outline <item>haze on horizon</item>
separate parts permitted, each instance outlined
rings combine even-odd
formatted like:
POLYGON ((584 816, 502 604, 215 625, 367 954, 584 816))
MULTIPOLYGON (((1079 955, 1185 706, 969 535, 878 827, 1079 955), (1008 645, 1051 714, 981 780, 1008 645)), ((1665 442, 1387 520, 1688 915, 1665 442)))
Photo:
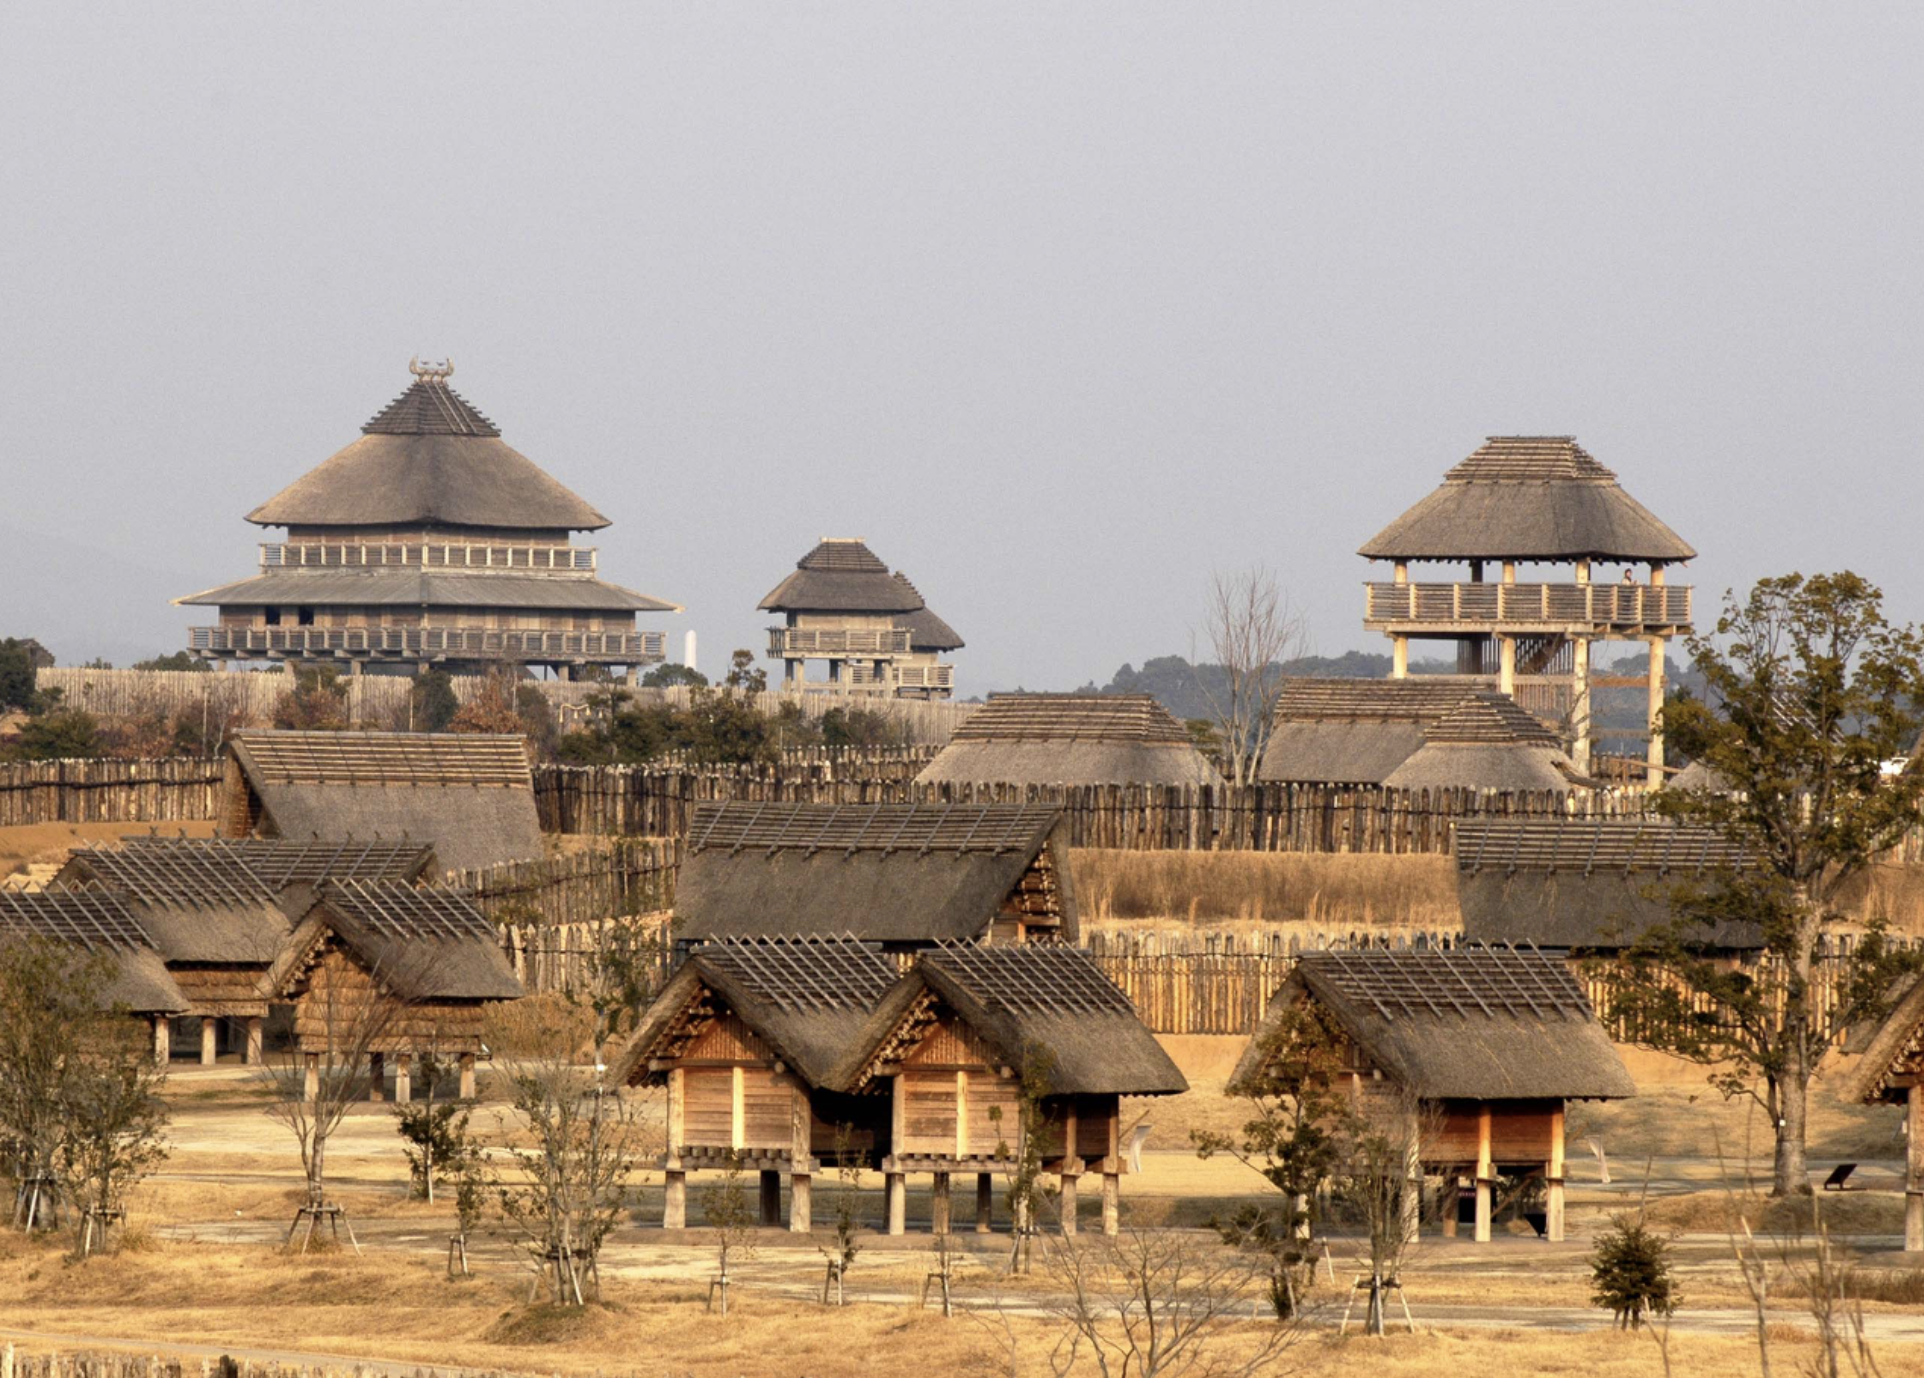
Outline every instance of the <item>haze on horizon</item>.
POLYGON ((1723 589, 1787 570, 1854 568, 1884 586, 1893 616, 1924 617, 1924 564, 1914 558, 1919 416, 1924 21, 1905 8, 1182 5, 95 6, 15 2, 0 20, 0 635, 38 635, 67 663, 175 651, 199 611, 167 599, 249 574, 262 533, 243 514, 343 445, 404 385, 410 355, 453 358, 456 386, 521 450, 614 519, 599 543, 604 577, 687 606, 643 625, 700 632, 704 670, 765 639, 755 603, 821 535, 862 535, 962 633, 957 692, 1104 683, 1119 664, 1187 650, 1212 570, 1267 563, 1309 615, 1313 651, 1386 648, 1361 628, 1361 544, 1491 433, 1571 433, 1703 556, 1673 579, 1698 586, 1700 627, 1723 589))

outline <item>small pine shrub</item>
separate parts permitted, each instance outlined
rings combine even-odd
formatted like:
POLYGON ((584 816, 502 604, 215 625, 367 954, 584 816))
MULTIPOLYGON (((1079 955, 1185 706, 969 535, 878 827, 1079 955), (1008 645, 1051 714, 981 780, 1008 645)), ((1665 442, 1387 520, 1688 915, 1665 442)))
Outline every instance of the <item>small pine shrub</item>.
POLYGON ((1682 1299, 1672 1276, 1668 1241, 1638 1221, 1619 1217, 1611 1228, 1598 1237, 1592 1256, 1593 1304, 1612 1311, 1618 1328, 1638 1329, 1646 1316, 1670 1316, 1682 1299))

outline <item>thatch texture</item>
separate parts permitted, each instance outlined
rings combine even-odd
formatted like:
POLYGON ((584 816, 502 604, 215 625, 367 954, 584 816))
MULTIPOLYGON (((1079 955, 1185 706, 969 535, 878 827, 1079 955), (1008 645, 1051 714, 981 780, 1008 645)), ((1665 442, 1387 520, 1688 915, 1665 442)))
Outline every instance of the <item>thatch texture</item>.
POLYGON ((1504 948, 1471 947, 1445 951, 1326 951, 1305 954, 1274 998, 1230 1081, 1232 1090, 1262 1075, 1268 1043, 1290 1007, 1307 998, 1326 1008, 1371 1067, 1425 1101, 1473 1101, 1624 1098, 1636 1094, 1632 1080, 1564 960, 1551 954, 1504 948))
POLYGON ((287 906, 299 925, 282 958, 277 984, 285 986, 304 965, 300 954, 315 952, 332 936, 383 987, 409 1001, 487 1001, 519 998, 524 992, 501 947, 498 930, 467 896, 453 890, 421 889, 395 882, 327 881, 316 887, 296 886, 287 893, 287 906))
POLYGON ((692 817, 676 897, 677 935, 689 941, 841 933, 866 941, 913 947, 945 940, 976 941, 998 924, 1040 926, 1074 941, 1077 928, 1062 816, 1057 808, 1008 804, 938 804, 826 805, 767 803, 701 804, 692 817))
POLYGON ((1845 1076, 1841 1090, 1841 1099, 1866 1103, 1900 1103, 1906 1100, 1909 1082, 1924 1078, 1924 975, 1912 974, 1903 978, 1887 1015, 1852 1032, 1846 1043, 1846 1051, 1861 1054, 1845 1076))
MULTIPOLYGON (((1454 830, 1458 893, 1466 938, 1483 943, 1528 943, 1558 949, 1610 949, 1629 945, 1653 929, 1677 920, 1674 899, 1677 888, 1712 886, 1721 872, 1755 866, 1752 858, 1712 829, 1652 819, 1554 818, 1461 819, 1454 830)), ((1761 932, 1753 925, 1732 924, 1691 931, 1693 939, 1715 948, 1746 950, 1762 946, 1761 932)))
POLYGON ((599 529, 610 520, 501 440, 499 431, 452 390, 441 377, 418 377, 402 396, 362 428, 365 434, 248 514, 247 520, 265 526, 400 526, 418 524, 516 530, 599 529))
POLYGON ((1187 1091, 1187 1081, 1135 1012, 1127 997, 1103 974, 1085 950, 1058 945, 989 946, 946 944, 920 954, 908 977, 884 1002, 871 1024, 863 1078, 878 1074, 880 1058, 899 1055, 904 1019, 927 1019, 918 1009, 923 990, 933 994, 1018 1074, 1033 1056, 1041 1059, 1040 1071, 1049 1095, 1164 1095, 1187 1091))
POLYGON ((100 994, 104 1002, 136 1014, 173 1014, 187 1012, 190 1003, 166 967, 138 916, 118 894, 95 890, 24 892, 0 888, 0 937, 71 945, 76 953, 101 958, 109 970, 107 986, 100 994))
POLYGON ((1262 780, 1379 786, 1424 744, 1424 728, 1445 716, 1474 692, 1474 687, 1453 679, 1417 677, 1404 679, 1294 678, 1284 681, 1275 710, 1271 735, 1259 770, 1262 780))
POLYGON ((433 848, 441 864, 456 869, 538 858, 544 851, 524 744, 515 736, 330 732, 243 732, 230 739, 229 750, 240 771, 239 784, 252 796, 245 807, 231 799, 221 813, 225 820, 258 815, 257 834, 300 841, 408 842, 433 848))
MULTIPOLYGON (((951 651, 962 648, 965 643, 958 633, 943 619, 926 606, 919 606, 915 610, 898 614, 892 620, 894 626, 911 631, 911 650, 918 652, 934 652, 951 651)), ((898 571, 892 576, 912 593, 919 603, 922 597, 903 574, 898 571)))
POLYGON ((825 538, 797 562, 796 569, 762 599, 758 606, 763 611, 820 612, 913 613, 925 607, 921 594, 907 580, 894 577, 886 565, 858 538, 825 538))
POLYGON ((1185 728, 1151 695, 1004 693, 991 695, 986 705, 963 722, 943 749, 917 778, 919 784, 989 782, 1046 785, 1138 784, 1220 786, 1223 778, 1193 744, 1185 728))
POLYGON ((1359 553, 1369 558, 1396 560, 1578 560, 1677 562, 1693 558, 1697 552, 1619 486, 1615 475, 1584 451, 1572 437, 1496 437, 1449 471, 1442 486, 1364 544, 1359 553))
POLYGON ((457 572, 380 566, 363 568, 281 568, 175 599, 178 605, 399 607, 415 609, 542 609, 578 612, 680 612, 680 606, 583 574, 533 574, 476 570, 457 572))
POLYGON ((86 847, 75 849, 48 888, 56 890, 105 890, 120 896, 137 915, 155 947, 167 962, 265 967, 275 959, 288 935, 289 923, 272 890, 251 871, 207 846, 181 846, 177 844, 121 848, 86 847))
POLYGON ((201 864, 250 873, 273 892, 297 883, 315 884, 325 879, 421 882, 438 877, 443 871, 432 848, 421 844, 353 841, 314 842, 278 839, 178 838, 135 834, 123 840, 123 850, 130 847, 165 856, 169 854, 181 864, 192 864, 185 859, 197 853, 201 864))
POLYGON ((862 1035, 881 1000, 901 980, 895 964, 870 946, 845 937, 713 942, 695 949, 644 1013, 637 1028, 611 1063, 618 1084, 637 1084, 660 1077, 648 1067, 651 1060, 671 1060, 680 1054, 709 1021, 732 1012, 810 1087, 837 1091, 849 1089, 863 1059, 862 1035))
POLYGON ((1448 712, 1425 727, 1423 744, 1382 782, 1392 788, 1413 789, 1463 788, 1508 791, 1561 790, 1583 784, 1554 733, 1505 694, 1480 689, 1472 692, 1448 712))

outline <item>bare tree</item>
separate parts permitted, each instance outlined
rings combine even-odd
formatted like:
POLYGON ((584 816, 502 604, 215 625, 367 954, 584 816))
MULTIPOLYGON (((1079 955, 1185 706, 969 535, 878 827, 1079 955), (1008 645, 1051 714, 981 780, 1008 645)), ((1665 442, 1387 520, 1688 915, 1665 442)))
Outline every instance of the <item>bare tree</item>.
POLYGON ((1217 572, 1212 578, 1202 633, 1222 674, 1218 685, 1198 666, 1197 680, 1221 732, 1223 761, 1232 784, 1254 783, 1271 730, 1275 704, 1281 689, 1283 664, 1301 655, 1306 639, 1306 623, 1266 568, 1258 566, 1232 573, 1217 572))
POLYGON ((1252 1306, 1267 1293, 1269 1279, 1263 1263, 1246 1252, 1166 1230, 1131 1230, 1087 1244, 1074 1235, 1051 1241, 1047 1268, 1061 1296, 1051 1307, 1064 1330, 1049 1355, 1051 1373, 1062 1378, 1086 1363, 1102 1378, 1245 1378, 1278 1373, 1285 1353, 1297 1336, 1297 1322, 1258 1322, 1251 1319, 1252 1306))
POLYGON ((1360 1263, 1368 1267, 1365 1333, 1384 1335, 1389 1292, 1401 1294, 1400 1265, 1415 1240, 1423 1218, 1422 1163, 1441 1130, 1441 1112, 1403 1088, 1389 1093, 1366 1094, 1353 1101, 1332 1128, 1335 1150, 1330 1182, 1332 1196, 1352 1213, 1363 1229, 1360 1263))
POLYGON ((719 1290, 721 1315, 727 1315, 730 1280, 729 1266, 732 1255, 749 1253, 757 1216, 747 1199, 743 1170, 738 1155, 731 1152, 720 1177, 704 1189, 701 1195, 704 1216, 713 1233, 718 1259, 718 1272, 710 1288, 710 1309, 719 1290))

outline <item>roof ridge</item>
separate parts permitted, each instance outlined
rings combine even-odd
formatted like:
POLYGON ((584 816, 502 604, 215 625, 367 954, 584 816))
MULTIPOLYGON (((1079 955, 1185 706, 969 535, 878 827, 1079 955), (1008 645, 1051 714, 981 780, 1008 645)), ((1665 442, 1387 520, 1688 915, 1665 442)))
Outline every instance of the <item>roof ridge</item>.
POLYGON ((477 436, 497 438, 502 434, 496 425, 446 383, 444 375, 418 375, 414 381, 397 397, 361 427, 364 434, 477 436))

